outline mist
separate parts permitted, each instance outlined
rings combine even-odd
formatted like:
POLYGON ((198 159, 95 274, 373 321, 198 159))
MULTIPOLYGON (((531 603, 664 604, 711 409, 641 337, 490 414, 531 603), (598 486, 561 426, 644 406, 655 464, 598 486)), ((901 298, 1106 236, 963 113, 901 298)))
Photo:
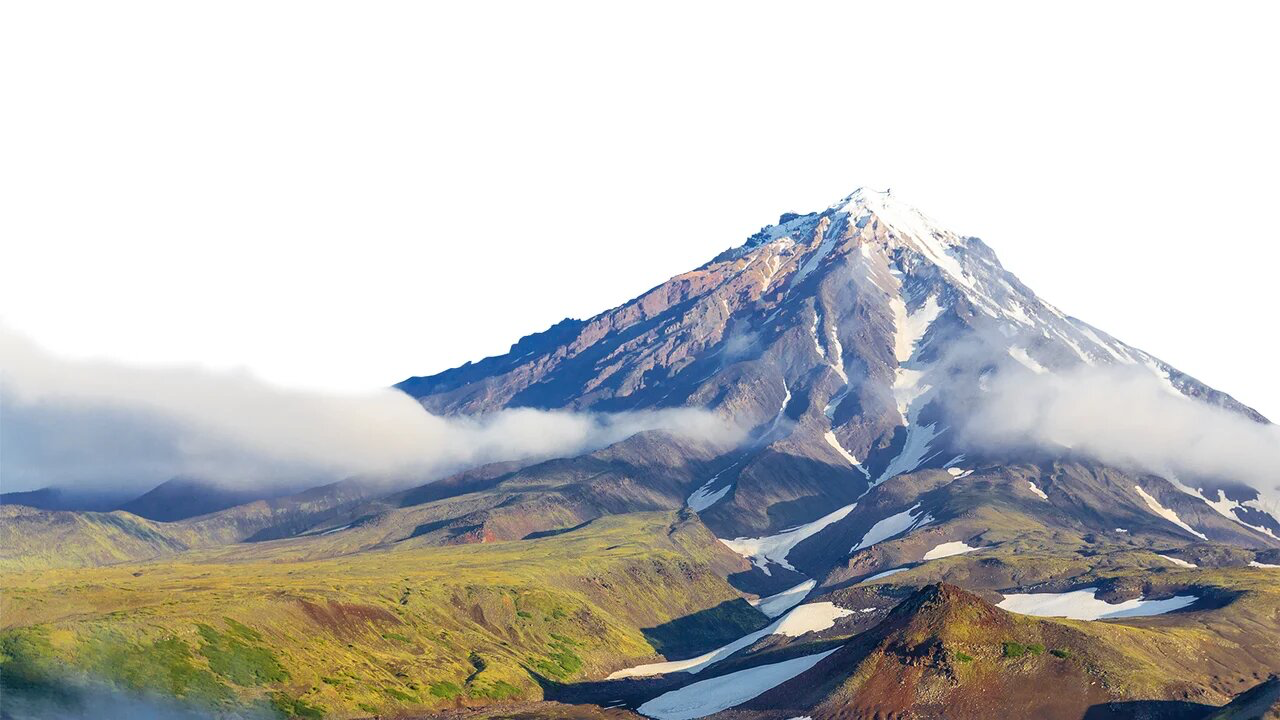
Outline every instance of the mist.
POLYGON ((53 356, 26 339, 0 327, 0 475, 5 493, 50 486, 89 491, 143 491, 178 475, 232 484, 316 485, 352 476, 422 480, 486 462, 574 455, 603 447, 642 431, 660 429, 680 436, 721 444, 736 444, 744 434, 733 424, 705 410, 690 408, 604 414, 514 409, 473 417, 440 417, 429 414, 415 399, 390 388, 359 394, 332 395, 274 387, 244 372, 215 372, 196 367, 138 367, 103 361, 70 361, 53 356))
POLYGON ((1114 466, 1181 478, 1193 487, 1214 486, 1213 482, 1232 481, 1248 484, 1259 491, 1272 513, 1280 517, 1280 426, 1260 423, 1241 414, 1179 393, 1148 367, 1134 366, 1085 367, 1044 374, 1002 371, 990 379, 986 391, 970 398, 973 404, 960 415, 959 440, 962 445, 997 452, 1033 449, 1053 452, 1067 449, 1114 466))
MULTIPOLYGON (((218 716, 208 708, 170 698, 118 690, 105 683, 92 683, 79 678, 68 677, 55 685, 42 682, 26 684, 20 681, 12 683, 4 688, 4 705, 0 712, 0 716, 5 720, 47 720, 51 718, 62 720, 206 720, 218 716)), ((265 709, 244 708, 236 710, 234 717, 244 720, 272 720, 280 716, 265 709)))

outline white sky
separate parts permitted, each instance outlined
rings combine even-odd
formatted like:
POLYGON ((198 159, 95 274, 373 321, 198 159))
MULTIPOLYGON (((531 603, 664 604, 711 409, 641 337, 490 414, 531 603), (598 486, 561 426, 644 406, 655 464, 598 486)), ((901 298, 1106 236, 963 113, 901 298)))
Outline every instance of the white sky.
POLYGON ((1038 3, 876 3, 853 7, 773 3, 665 4, 166 2, 4 3, 0 21, 0 319, 54 351, 71 356, 242 368, 288 385, 343 390, 380 386, 492 354, 566 316, 587 317, 705 261, 786 212, 819 210, 859 186, 885 187, 957 230, 983 237, 1040 296, 1280 419, 1280 374, 1275 371, 1280 168, 1277 13, 1270 4, 1068 3, 1049 10, 1038 3))

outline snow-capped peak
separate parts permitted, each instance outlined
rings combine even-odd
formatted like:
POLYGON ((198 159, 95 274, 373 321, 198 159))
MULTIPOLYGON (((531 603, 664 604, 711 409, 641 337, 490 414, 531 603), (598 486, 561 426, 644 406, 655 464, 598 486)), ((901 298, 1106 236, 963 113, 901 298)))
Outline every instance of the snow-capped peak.
POLYGON ((863 218, 873 214, 881 223, 900 233, 921 241, 935 240, 948 247, 962 243, 962 237, 943 227, 917 209, 893 195, 891 189, 879 190, 864 187, 858 189, 830 207, 834 211, 847 213, 851 218, 863 218))

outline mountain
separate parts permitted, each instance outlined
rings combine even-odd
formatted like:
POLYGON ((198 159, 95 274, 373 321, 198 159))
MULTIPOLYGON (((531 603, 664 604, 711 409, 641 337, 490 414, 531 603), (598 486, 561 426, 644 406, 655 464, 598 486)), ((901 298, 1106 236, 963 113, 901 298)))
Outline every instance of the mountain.
MULTIPOLYGON (((1049 412, 1034 405, 1042 383, 1094 393, 1090 378, 1121 379, 1249 428, 1270 427, 1259 413, 1160 360, 1058 310, 1016 280, 982 241, 949 231, 887 193, 860 189, 819 213, 786 214, 742 244, 618 307, 520 339, 507 354, 398 384, 430 413, 468 417, 517 407, 607 413, 692 407, 733 432, 651 429, 585 455, 485 465, 409 490, 354 480, 182 517, 235 499, 175 481, 129 507, 172 522, 123 513, 59 512, 7 505, 0 519, 0 566, 6 570, 5 613, 0 619, 0 683, 34 702, 72 702, 83 681, 231 713, 254 710, 286 717, 448 716, 461 717, 843 718, 884 717, 1204 718, 1280 669, 1280 502, 1274 489, 1220 472, 1199 474, 1099 456, 1068 438, 1014 435, 1004 400, 1032 398, 1030 429, 1044 428, 1049 412)), ((1135 407, 1131 425, 1150 424, 1135 407)))
POLYGON ((55 487, 46 487, 30 491, 19 491, 0 493, 0 505, 21 505, 46 510, 103 511, 110 510, 129 495, 111 491, 94 492, 55 487))
MULTIPOLYGON (((283 490, 264 490, 260 488, 238 487, 228 487, 218 483, 190 478, 173 478, 134 499, 115 508, 148 519, 169 522, 202 515, 258 500, 289 494, 283 490)), ((266 488, 275 488, 270 484, 265 484, 266 488)))
MULTIPOLYGON (((753 443, 723 455, 702 483, 678 489, 720 538, 774 538, 785 529, 822 521, 826 533, 859 533, 856 501, 887 479, 925 470, 1020 466, 1024 490, 1054 485, 1090 508, 1089 528, 1107 533, 1138 520, 1156 531, 1273 547, 1280 525, 1256 489, 1232 486, 1217 507, 1216 478, 1111 477, 1070 483, 1044 462, 1066 459, 1089 466, 1091 459, 1035 453, 999 453, 967 443, 957 430, 993 375, 1061 373, 1077 368, 1121 366, 1145 372, 1175 393, 1225 408, 1261 424, 1260 414, 1163 362, 1055 309, 1001 267, 994 253, 982 241, 948 231, 886 193, 863 189, 818 213, 788 214, 741 245, 619 307, 583 322, 570 320, 516 343, 508 354, 397 385, 437 414, 473 414, 520 406, 606 411, 693 405, 753 428, 753 443), (1190 517, 1191 531, 1152 517, 1152 503, 1190 517)), ((792 563, 758 555, 752 557, 763 571, 787 573, 792 563)), ((810 538, 793 549, 802 557, 818 540, 810 538)), ((675 505, 674 490, 664 490, 662 501, 675 505)), ((758 540, 741 546, 766 546, 778 541, 758 540)), ((920 509, 936 519, 935 509, 925 502, 920 509)), ((1094 474, 1117 471, 1092 465, 1094 474)))

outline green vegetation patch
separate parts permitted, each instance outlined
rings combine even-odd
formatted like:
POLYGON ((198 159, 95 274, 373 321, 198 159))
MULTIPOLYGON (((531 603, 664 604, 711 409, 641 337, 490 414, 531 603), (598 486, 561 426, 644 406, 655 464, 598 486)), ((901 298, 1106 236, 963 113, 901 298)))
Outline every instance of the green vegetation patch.
POLYGON ((220 633, 210 626, 198 623, 197 628, 203 642, 199 651, 207 660, 212 670, 236 684, 247 687, 286 680, 288 676, 269 649, 250 645, 233 635, 220 633))
POLYGON ((432 683, 428 688, 428 692, 433 696, 445 699, 453 699, 458 697, 462 691, 459 686, 451 682, 445 681, 432 683))
POLYGON ((969 663, 973 661, 973 657, 963 652, 955 652, 955 660, 961 663, 969 663))
POLYGON ((583 661, 573 648, 576 644, 569 638, 553 633, 549 649, 545 658, 531 658, 530 663, 537 671, 545 676, 563 680, 582 670, 583 661))
POLYGON ((1036 656, 1043 654, 1045 651, 1045 646, 1039 643, 1024 644, 1010 641, 1003 643, 1003 655, 1007 658, 1018 658, 1029 655, 1036 656))
POLYGON ((228 633, 250 642, 260 642, 264 639, 261 634, 255 630, 229 617, 223 617, 224 621, 228 627, 228 633))
POLYGON ((1063 659, 1070 659, 1072 656, 1071 652, 1067 649, 1061 649, 1055 648, 1050 651, 1050 654, 1058 658, 1063 659))
POLYGON ((271 698, 271 705, 273 709, 285 717, 292 719, 297 718, 303 720, 320 720, 325 717, 326 712, 323 707, 309 704, 300 698, 295 698, 283 693, 274 693, 271 698))
POLYGON ((402 702, 418 702, 418 698, 412 694, 406 693, 398 689, 389 687, 383 689, 386 694, 391 697, 402 702))
POLYGON ((197 662, 188 644, 176 636, 169 635, 153 640, 130 641, 117 632, 99 631, 77 646, 72 666, 58 658, 50 642, 47 628, 32 627, 6 631, 0 635, 0 675, 6 688, 38 693, 42 696, 72 695, 68 679, 81 671, 123 689, 164 693, 169 696, 208 705, 232 699, 233 693, 214 675, 197 662))
POLYGON ((115 632, 103 632, 96 635, 82 645, 79 652, 79 658, 85 669, 92 674, 133 690, 158 690, 173 696, 209 702, 230 699, 232 692, 211 673, 194 662, 194 655, 187 643, 175 636, 167 636, 151 642, 131 643, 115 632))
POLYGON ((478 683, 472 686, 469 693, 472 697, 499 700, 504 700, 519 697, 523 694, 520 688, 501 680, 497 680, 483 685, 478 683))
POLYGON ((31 627, 7 630, 0 634, 0 679, 6 687, 41 684, 50 677, 56 677, 59 669, 45 628, 31 627))

